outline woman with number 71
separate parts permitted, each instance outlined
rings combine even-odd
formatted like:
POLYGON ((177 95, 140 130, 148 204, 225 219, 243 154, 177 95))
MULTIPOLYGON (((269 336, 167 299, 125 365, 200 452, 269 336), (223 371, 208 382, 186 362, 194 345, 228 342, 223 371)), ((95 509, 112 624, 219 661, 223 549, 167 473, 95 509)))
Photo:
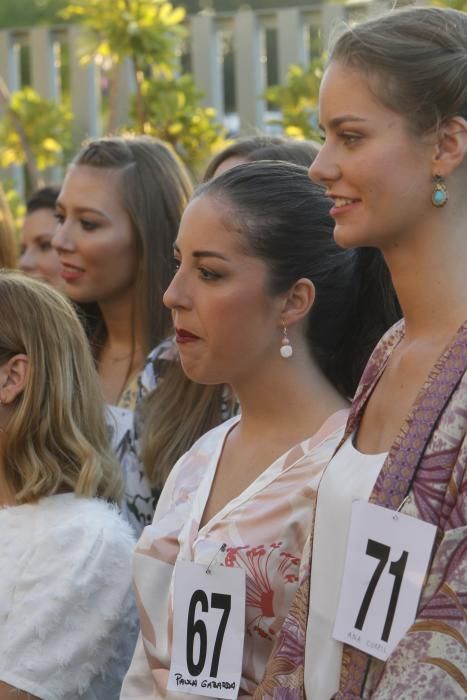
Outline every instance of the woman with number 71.
POLYGON ((392 286, 384 284, 386 270, 378 251, 346 251, 334 243, 328 203, 321 188, 310 181, 306 168, 284 163, 260 162, 238 166, 201 186, 184 213, 175 246, 175 275, 163 299, 172 312, 183 369, 191 379, 206 384, 229 383, 240 402, 241 414, 204 435, 174 467, 158 503, 153 525, 145 529, 136 549, 134 570, 142 634, 120 697, 131 699, 204 697, 251 697, 262 678, 267 660, 297 588, 303 549, 313 516, 317 486, 323 470, 342 435, 348 413, 348 398, 379 335, 398 317, 392 286))
POLYGON ((337 40, 321 84, 319 110, 326 141, 309 171, 314 181, 324 184, 334 204, 335 240, 344 247, 373 246, 383 251, 405 317, 380 341, 361 379, 341 446, 327 468, 320 483, 312 537, 311 563, 280 635, 256 697, 319 700, 461 699, 466 697, 467 509, 467 273, 467 14, 450 10, 414 8, 393 13, 349 29, 337 40), (427 564, 409 582, 411 561, 426 546, 427 564), (409 586, 417 578, 420 587, 412 611, 405 607, 409 586), (430 530, 432 543, 409 545, 420 529, 430 530), (347 628, 340 623, 352 607, 354 616, 347 628), (367 572, 363 587, 359 589, 359 566, 367 572), (378 517, 385 519, 385 531, 377 535, 378 517), (387 646, 396 623, 402 632, 387 646), (358 526, 360 512, 366 513, 364 527, 358 526))

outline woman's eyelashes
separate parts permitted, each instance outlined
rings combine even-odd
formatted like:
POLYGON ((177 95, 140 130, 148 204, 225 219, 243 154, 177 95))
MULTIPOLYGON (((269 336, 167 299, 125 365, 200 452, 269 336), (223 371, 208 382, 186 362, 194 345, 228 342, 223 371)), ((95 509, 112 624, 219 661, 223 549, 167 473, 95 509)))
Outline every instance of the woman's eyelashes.
POLYGON ((353 132, 342 132, 339 136, 343 142, 346 146, 351 146, 355 144, 362 138, 361 135, 353 132))
MULTIPOLYGON (((362 135, 358 133, 349 131, 344 131, 340 132, 337 132, 336 136, 347 146, 351 146, 358 142, 362 137, 362 135)), ((319 139, 323 144, 326 142, 327 136, 326 132, 324 128, 320 128, 318 133, 319 139)))
POLYGON ((91 221, 84 219, 80 219, 80 224, 83 230, 88 231, 93 231, 98 228, 99 224, 97 222, 91 221))
MULTIPOLYGON (((208 269, 203 266, 199 265, 195 268, 198 273, 200 278, 204 281, 214 281, 221 278, 222 276, 221 274, 212 270, 208 269)), ((172 272, 174 276, 180 269, 181 265, 181 260, 175 257, 172 262, 172 272)))
MULTIPOLYGON (((99 226, 98 222, 88 220, 86 219, 80 218, 79 223, 81 227, 84 231, 92 231, 98 228, 99 226)), ((57 221, 58 225, 63 225, 66 219, 65 214, 61 212, 55 212, 54 215, 57 221)))
POLYGON ((221 275, 218 273, 201 266, 199 266, 198 269, 201 279, 205 280, 206 281, 213 281, 217 280, 221 278, 221 275))

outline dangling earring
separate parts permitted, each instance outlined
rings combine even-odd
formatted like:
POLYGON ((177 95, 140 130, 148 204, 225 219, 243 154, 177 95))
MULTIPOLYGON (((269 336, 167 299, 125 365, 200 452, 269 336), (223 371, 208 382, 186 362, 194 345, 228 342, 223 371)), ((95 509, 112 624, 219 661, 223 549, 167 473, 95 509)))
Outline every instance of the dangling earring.
POLYGON ((283 328, 283 336, 281 342, 280 355, 285 359, 292 357, 293 353, 293 349, 287 334, 287 329, 284 323, 283 328))
POLYGON ((435 175, 434 180, 434 186, 431 199, 434 206, 439 208, 443 206, 447 203, 448 199, 448 193, 446 185, 443 177, 439 175, 435 175))

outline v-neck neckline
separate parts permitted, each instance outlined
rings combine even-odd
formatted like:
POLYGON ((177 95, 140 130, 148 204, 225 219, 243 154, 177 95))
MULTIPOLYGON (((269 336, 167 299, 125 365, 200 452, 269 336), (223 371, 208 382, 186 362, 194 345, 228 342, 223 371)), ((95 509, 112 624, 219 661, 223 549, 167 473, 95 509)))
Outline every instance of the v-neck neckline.
POLYGON ((199 496, 196 500, 190 518, 191 522, 195 521, 198 527, 195 540, 207 534, 213 527, 230 513, 272 482, 280 472, 289 470, 297 465, 304 457, 308 456, 310 450, 318 447, 324 439, 329 438, 329 431, 328 426, 342 414, 348 415, 348 409, 342 409, 331 414, 314 434, 295 444, 279 456, 260 473, 248 486, 235 497, 227 502, 214 516, 201 527, 199 526, 210 495, 215 476, 228 436, 241 419, 241 416, 235 416, 224 424, 225 430, 223 438, 209 461, 209 465, 203 477, 198 490, 199 496), (287 464, 288 458, 296 451, 300 453, 287 464))

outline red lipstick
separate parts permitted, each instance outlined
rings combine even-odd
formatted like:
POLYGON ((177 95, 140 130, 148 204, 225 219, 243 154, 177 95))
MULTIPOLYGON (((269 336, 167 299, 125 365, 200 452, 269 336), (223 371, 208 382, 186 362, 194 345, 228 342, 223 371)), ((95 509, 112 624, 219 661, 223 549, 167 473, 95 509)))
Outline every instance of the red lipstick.
POLYGON ((176 329, 176 342, 179 344, 184 344, 196 341, 200 339, 199 337, 195 335, 184 329, 176 329))

